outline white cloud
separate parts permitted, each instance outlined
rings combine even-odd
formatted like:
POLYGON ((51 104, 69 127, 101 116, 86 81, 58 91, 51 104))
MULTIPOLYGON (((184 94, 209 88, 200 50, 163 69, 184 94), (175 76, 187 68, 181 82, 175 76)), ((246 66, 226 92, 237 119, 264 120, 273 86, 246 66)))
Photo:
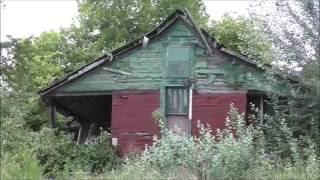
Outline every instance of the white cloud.
POLYGON ((205 3, 206 9, 209 15, 211 20, 213 19, 216 20, 220 18, 226 13, 230 13, 232 15, 247 15, 248 13, 249 4, 249 0, 206 0, 205 3))
POLYGON ((27 37, 31 35, 37 35, 44 31, 54 30, 58 30, 60 27, 64 27, 68 26, 72 23, 72 19, 78 14, 77 9, 77 5, 76 1, 72 0, 59 1, 55 0, 32 1, 30 0, 4 0, 1 4, 1 40, 5 40, 6 35, 11 35, 14 37, 27 37))

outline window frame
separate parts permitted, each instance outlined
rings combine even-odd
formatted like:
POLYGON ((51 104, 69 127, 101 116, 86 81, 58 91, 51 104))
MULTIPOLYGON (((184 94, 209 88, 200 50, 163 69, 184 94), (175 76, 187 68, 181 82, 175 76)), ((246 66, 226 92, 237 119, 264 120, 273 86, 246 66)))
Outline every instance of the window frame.
POLYGON ((168 86, 166 87, 165 88, 165 115, 168 116, 186 116, 188 117, 190 113, 190 88, 186 86, 168 86), (181 113, 177 112, 178 113, 174 112, 168 112, 169 105, 168 96, 168 89, 179 89, 186 90, 186 94, 187 100, 186 104, 187 104, 186 112, 181 113))
POLYGON ((189 78, 191 74, 192 69, 191 58, 191 48, 188 46, 168 46, 167 49, 166 66, 165 77, 170 78, 189 78), (183 75, 174 74, 170 74, 172 73, 169 68, 170 64, 174 62, 177 63, 185 63, 186 66, 187 64, 187 73, 183 75), (170 59, 169 51, 174 49, 176 48, 187 49, 188 51, 186 58, 187 59, 182 58, 180 59, 170 59))

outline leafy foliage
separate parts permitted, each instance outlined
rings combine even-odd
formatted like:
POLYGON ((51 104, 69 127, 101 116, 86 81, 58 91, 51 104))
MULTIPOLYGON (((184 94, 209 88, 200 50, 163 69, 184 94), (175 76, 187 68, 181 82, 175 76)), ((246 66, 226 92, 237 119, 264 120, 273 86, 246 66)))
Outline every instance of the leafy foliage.
POLYGON ((281 106, 283 112, 287 113, 287 119, 290 119, 289 125, 294 128, 294 134, 299 135, 311 134, 319 146, 320 112, 320 70, 320 25, 320 2, 316 0, 295 0, 291 1, 285 0, 273 0, 262 2, 253 2, 254 9, 251 13, 260 19, 264 26, 264 31, 276 49, 278 57, 275 62, 282 66, 282 69, 287 72, 290 72, 299 76, 299 81, 296 85, 296 90, 290 98, 287 106, 281 106))
POLYGON ((78 156, 76 161, 80 166, 80 168, 87 172, 89 172, 93 174, 99 174, 106 171, 110 171, 117 167, 120 161, 119 160, 115 154, 115 152, 113 148, 110 143, 110 135, 105 132, 99 136, 93 139, 89 142, 83 145, 78 145, 77 150, 78 148, 78 156))
POLYGON ((41 179, 43 171, 41 166, 39 164, 38 160, 34 157, 30 151, 22 149, 19 149, 18 153, 15 154, 11 156, 5 156, 1 158, 1 171, 0 175, 1 179, 41 179))
POLYGON ((78 145, 73 141, 69 135, 60 133, 50 129, 43 128, 34 141, 34 152, 39 160, 41 165, 44 167, 44 173, 48 176, 54 176, 58 175, 62 172, 68 171, 72 172, 77 169, 94 174, 101 173, 106 170, 111 170, 117 165, 118 161, 111 146, 108 138, 109 136, 104 133, 100 136, 93 140, 88 144, 78 145))
MULTIPOLYGON (((18 149, 30 149, 30 153, 34 154, 31 159, 22 159, 26 163, 31 162, 30 167, 42 166, 41 171, 47 176, 58 176, 79 170, 96 174, 114 168, 118 161, 109 142, 108 136, 104 134, 93 142, 85 145, 78 145, 73 142, 69 135, 65 134, 63 127, 53 131, 43 127, 48 126, 47 113, 36 92, 61 76, 74 70, 97 57, 148 31, 176 8, 188 7, 198 21, 205 25, 208 18, 205 13, 205 9, 202 1, 150 1, 146 0, 136 1, 101 1, 81 0, 79 4, 79 25, 74 24, 70 28, 62 29, 58 32, 44 32, 40 36, 21 39, 9 38, 8 42, 1 42, 1 94, 2 98, 1 105, 1 157, 1 162, 6 163, 11 160, 10 156, 14 154, 25 158, 25 152, 18 149)), ((16 167, 16 161, 12 161, 12 166, 16 167)), ((8 169, 1 169, 9 172, 8 169)))
POLYGON ((107 2, 103 0, 81 0, 79 3, 79 8, 80 16, 79 14, 80 28, 76 31, 80 31, 80 38, 88 43, 86 48, 90 49, 98 54, 109 52, 113 49, 133 40, 154 27, 162 21, 175 10, 178 8, 188 8, 192 13, 197 21, 203 25, 207 23, 208 19, 203 1, 199 0, 194 1, 192 0, 183 1, 177 0, 145 0, 129 1, 125 0, 109 1, 107 2))
POLYGON ((287 126, 284 120, 278 129, 272 130, 279 125, 266 124, 262 125, 259 119, 255 119, 255 125, 246 126, 243 114, 239 114, 236 108, 232 106, 226 124, 226 128, 220 131, 218 130, 216 135, 212 135, 212 131, 210 127, 206 127, 199 122, 198 124, 199 132, 199 137, 188 136, 177 133, 177 129, 173 130, 165 129, 161 122, 162 132, 162 139, 155 138, 155 143, 145 151, 142 155, 128 161, 119 174, 110 176, 114 178, 121 178, 128 177, 125 173, 134 171, 132 177, 136 179, 148 178, 152 174, 156 178, 161 179, 165 178, 182 179, 277 179, 318 179, 320 170, 319 167, 320 160, 315 147, 302 140, 299 142, 292 136, 291 131, 287 126), (273 144, 274 141, 270 140, 271 135, 273 139, 282 138, 280 132, 284 132, 286 137, 284 145, 286 145, 289 153, 280 158, 277 158, 278 149, 287 149, 283 146, 278 147, 278 144, 273 144), (304 142, 304 146, 300 146, 302 142, 304 142))
POLYGON ((268 63, 272 62, 275 57, 273 51, 272 47, 272 43, 268 40, 267 36, 262 32, 261 27, 260 20, 256 18, 250 18, 240 17, 234 18, 229 15, 224 15, 221 20, 217 21, 213 21, 210 30, 212 37, 215 37, 218 42, 231 49, 239 53, 246 55, 250 58, 257 60, 261 63, 268 63))

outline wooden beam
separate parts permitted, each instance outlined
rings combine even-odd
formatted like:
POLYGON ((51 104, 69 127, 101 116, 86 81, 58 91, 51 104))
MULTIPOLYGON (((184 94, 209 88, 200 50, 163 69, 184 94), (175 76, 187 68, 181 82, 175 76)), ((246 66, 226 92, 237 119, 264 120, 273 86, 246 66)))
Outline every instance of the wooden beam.
POLYGON ((69 108, 65 106, 61 103, 57 102, 57 107, 58 105, 59 109, 63 109, 65 111, 69 112, 71 116, 77 117, 78 118, 84 121, 90 122, 90 121, 81 115, 76 112, 75 112, 69 108))
POLYGON ((50 125, 51 128, 56 128, 56 106, 51 104, 49 107, 49 111, 50 125))
POLYGON ((57 92, 53 95, 56 97, 72 96, 90 96, 105 95, 112 95, 112 91, 90 91, 86 92, 82 91, 84 92, 57 92))
POLYGON ((88 136, 90 127, 90 123, 84 122, 80 122, 80 127, 78 135, 77 144, 81 144, 85 142, 88 136))
POLYGON ((195 28, 203 42, 207 48, 207 51, 208 49, 210 55, 214 53, 213 52, 207 40, 204 36, 202 32, 198 26, 197 25, 194 19, 188 9, 184 8, 185 11, 187 16, 188 16, 191 22, 195 28))
POLYGON ((263 123, 264 109, 263 104, 264 104, 263 100, 264 101, 263 95, 261 95, 260 98, 260 106, 259 104, 260 108, 259 106, 260 112, 259 110, 260 114, 260 118, 262 124, 263 123))
POLYGON ((101 68, 106 71, 113 72, 111 73, 116 73, 122 75, 126 75, 130 76, 131 74, 131 73, 124 71, 116 69, 114 69, 110 68, 106 67, 101 68))

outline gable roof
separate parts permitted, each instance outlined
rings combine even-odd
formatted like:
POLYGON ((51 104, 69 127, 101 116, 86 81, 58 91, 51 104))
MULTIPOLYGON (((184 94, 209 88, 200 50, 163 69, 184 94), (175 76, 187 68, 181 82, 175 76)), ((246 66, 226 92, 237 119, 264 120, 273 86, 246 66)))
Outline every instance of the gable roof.
POLYGON ((209 44, 209 41, 204 37, 203 32, 195 23, 193 18, 187 9, 182 10, 178 9, 169 16, 161 23, 149 32, 148 32, 128 43, 100 57, 88 64, 68 74, 61 79, 52 83, 48 86, 38 91, 41 96, 45 95, 50 92, 66 83, 71 81, 96 68, 104 64, 112 61, 115 57, 120 55, 126 52, 142 45, 143 39, 145 37, 152 39, 158 36, 170 25, 178 19, 182 20, 191 26, 195 28, 201 39, 206 46, 208 52, 212 53, 212 50, 209 44))
MULTIPOLYGON (((193 18, 187 9, 182 10, 178 9, 174 12, 161 23, 149 32, 148 32, 128 43, 102 56, 80 68, 68 74, 59 80, 55 81, 48 86, 38 91, 41 96, 44 96, 61 86, 76 79, 90 71, 91 71, 102 65, 107 63, 111 64, 114 58, 135 48, 142 46, 144 36, 150 39, 158 37, 162 32, 174 22, 178 19, 182 20, 191 26, 194 27, 201 39, 209 53, 209 54, 213 54, 213 48, 216 48, 221 51, 228 54, 236 57, 242 61, 249 64, 253 65, 258 68, 262 68, 256 63, 245 56, 228 49, 227 49, 222 45, 217 43, 214 38, 210 37, 209 33, 203 29, 200 29, 195 22, 193 18)), ((265 65, 271 67, 271 65, 265 65)))

